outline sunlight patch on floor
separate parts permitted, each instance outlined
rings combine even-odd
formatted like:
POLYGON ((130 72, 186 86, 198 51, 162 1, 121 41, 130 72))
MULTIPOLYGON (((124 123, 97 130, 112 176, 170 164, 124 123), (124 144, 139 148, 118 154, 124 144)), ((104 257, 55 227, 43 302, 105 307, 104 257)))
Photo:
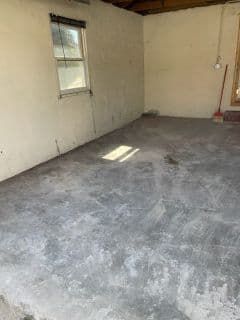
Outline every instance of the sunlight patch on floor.
POLYGON ((140 150, 141 149, 135 148, 137 149, 133 149, 133 147, 123 145, 116 148, 115 149, 104 156, 102 158, 106 160, 114 161, 118 160, 119 162, 123 162, 129 159, 130 158, 140 150))
POLYGON ((123 162, 130 158, 140 150, 141 149, 135 149, 123 158, 120 160, 119 161, 119 162, 123 162))

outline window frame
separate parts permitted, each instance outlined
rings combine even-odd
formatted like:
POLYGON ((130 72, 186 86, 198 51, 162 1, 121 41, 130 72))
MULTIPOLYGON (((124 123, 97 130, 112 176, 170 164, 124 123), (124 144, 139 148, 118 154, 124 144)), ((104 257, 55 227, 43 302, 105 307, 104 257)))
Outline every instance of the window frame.
POLYGON ((240 99, 237 99, 237 97, 236 92, 239 86, 240 74, 240 19, 239 17, 238 33, 237 40, 237 44, 235 58, 235 63, 234 72, 232 89, 231 104, 233 106, 240 106, 240 99))
MULTIPOLYGON (((55 48, 54 40, 52 34, 53 56, 54 56, 57 75, 58 81, 59 94, 60 98, 66 96, 71 95, 75 95, 79 93, 86 93, 90 92, 90 81, 89 77, 88 60, 87 46, 86 39, 86 28, 80 26, 65 22, 53 21, 51 19, 50 23, 51 29, 51 35, 52 33, 52 26, 54 25, 68 27, 77 31, 78 33, 79 44, 80 48, 80 52, 82 53, 82 57, 76 58, 63 57, 59 57, 55 56, 54 48, 55 48), (58 63, 59 61, 64 62, 79 61, 83 62, 84 68, 84 73, 86 86, 67 89, 61 89, 61 85, 59 73, 58 68, 58 63)), ((69 21, 73 21, 75 20, 71 20, 69 21)))

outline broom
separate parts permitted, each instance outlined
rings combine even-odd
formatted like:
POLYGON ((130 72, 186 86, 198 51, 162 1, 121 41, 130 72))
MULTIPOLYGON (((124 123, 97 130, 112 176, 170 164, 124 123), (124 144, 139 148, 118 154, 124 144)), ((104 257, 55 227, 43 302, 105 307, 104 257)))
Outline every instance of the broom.
POLYGON ((213 120, 215 122, 221 122, 222 124, 223 120, 223 116, 224 116, 222 112, 221 111, 221 107, 222 101, 224 90, 226 78, 227 73, 228 69, 228 65, 226 65, 224 75, 222 87, 221 92, 220 99, 218 107, 218 111, 214 113, 213 120))

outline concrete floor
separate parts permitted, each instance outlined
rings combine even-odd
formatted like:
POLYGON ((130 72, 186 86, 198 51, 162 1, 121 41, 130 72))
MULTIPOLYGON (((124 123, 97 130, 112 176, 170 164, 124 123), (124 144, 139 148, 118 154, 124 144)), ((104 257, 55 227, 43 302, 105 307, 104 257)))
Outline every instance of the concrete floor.
MULTIPOLYGON (((206 120, 159 118, 144 118, 65 155, 0 184, 0 319, 99 320, 240 320, 240 126, 230 124, 218 125, 206 120), (129 146, 133 148, 119 158, 117 153, 110 153, 120 146, 129 146)), ((116 151, 126 151, 124 147, 116 151)))

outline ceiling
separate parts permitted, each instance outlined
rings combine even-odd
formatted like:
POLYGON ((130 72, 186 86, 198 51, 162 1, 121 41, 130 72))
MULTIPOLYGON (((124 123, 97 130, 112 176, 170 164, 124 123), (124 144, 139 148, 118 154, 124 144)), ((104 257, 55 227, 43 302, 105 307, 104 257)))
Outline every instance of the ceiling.
POLYGON ((206 6, 225 3, 229 1, 223 0, 207 0, 203 1, 199 0, 104 0, 104 1, 125 9, 130 10, 143 15, 173 11, 189 8, 197 7, 206 6))

